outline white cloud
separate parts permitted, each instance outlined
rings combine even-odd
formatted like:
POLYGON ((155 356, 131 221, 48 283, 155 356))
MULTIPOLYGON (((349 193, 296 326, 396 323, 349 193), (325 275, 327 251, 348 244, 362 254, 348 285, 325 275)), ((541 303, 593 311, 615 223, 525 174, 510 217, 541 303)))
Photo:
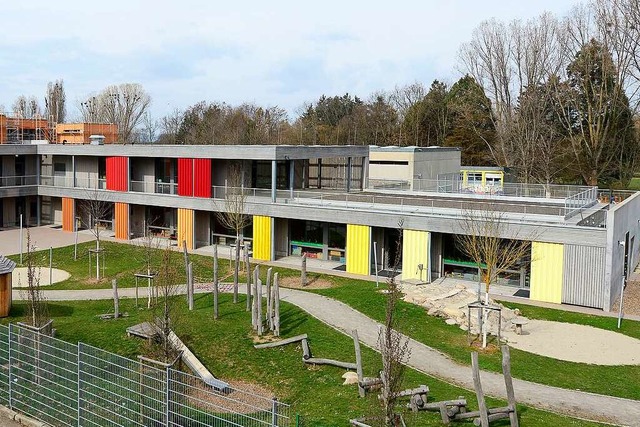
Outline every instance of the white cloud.
POLYGON ((154 112, 158 115, 166 113, 168 108, 185 107, 200 100, 221 100, 234 103, 247 100, 269 105, 278 104, 292 111, 303 102, 313 100, 321 94, 339 94, 347 91, 365 97, 371 92, 418 80, 428 84, 435 78, 452 80, 456 78, 455 64, 458 47, 481 21, 493 17, 506 20, 536 16, 546 10, 562 14, 571 7, 572 1, 455 0, 451 1, 329 1, 321 2, 279 1, 268 2, 248 1, 225 2, 112 0, 92 7, 85 1, 71 0, 59 3, 37 0, 3 5, 3 36, 0 48, 11 53, 0 58, 2 104, 9 106, 17 94, 43 94, 47 81, 64 77, 70 101, 112 83, 136 81, 144 85, 154 98, 154 112))

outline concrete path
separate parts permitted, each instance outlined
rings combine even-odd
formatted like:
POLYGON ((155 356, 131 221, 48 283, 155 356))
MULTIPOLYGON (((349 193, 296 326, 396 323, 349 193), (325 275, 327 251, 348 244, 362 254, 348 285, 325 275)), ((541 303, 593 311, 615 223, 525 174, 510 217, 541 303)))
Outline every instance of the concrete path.
MULTIPOLYGON (((640 426, 640 401, 619 398, 547 386, 522 380, 514 379, 516 397, 519 403, 579 418, 627 426, 640 426)), ((360 341, 376 350, 377 344, 379 324, 365 315, 338 301, 319 295, 291 289, 281 288, 281 299, 297 306, 323 322, 346 334, 354 329, 358 330, 360 341)), ((411 355, 407 364, 417 370, 450 383, 472 390, 473 386, 471 367, 458 364, 442 353, 412 339, 408 339, 411 355)), ((109 288, 97 290, 62 290, 42 291, 48 301, 112 299, 112 292, 109 288)), ((483 388, 486 394, 506 399, 502 375, 490 372, 482 371, 481 376, 483 388)), ((118 291, 122 297, 134 297, 135 289, 125 288, 118 291)), ((209 287, 200 285, 196 292, 210 292, 209 287)), ((183 285, 181 292, 186 292, 183 285)))
MULTIPOLYGON (((60 228, 56 228, 52 226, 42 226, 40 227, 32 227, 28 228, 32 244, 39 250, 47 249, 51 247, 55 248, 68 246, 74 244, 75 238, 75 234, 70 232, 65 232, 60 228)), ((0 255, 12 255, 20 253, 20 230, 16 228, 7 230, 1 232, 0 247, 0 255)), ((78 235, 78 243, 94 240, 94 236, 90 233, 80 232, 78 235)), ((27 248, 27 229, 25 228, 22 232, 23 241, 22 248, 24 253, 27 248)))

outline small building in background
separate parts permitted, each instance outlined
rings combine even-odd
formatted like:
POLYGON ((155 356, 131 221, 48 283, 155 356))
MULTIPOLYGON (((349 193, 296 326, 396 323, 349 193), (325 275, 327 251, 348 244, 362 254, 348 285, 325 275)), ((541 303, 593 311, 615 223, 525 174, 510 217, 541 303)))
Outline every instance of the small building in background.
POLYGON ((43 117, 37 116, 33 118, 23 118, 19 116, 9 116, 4 114, 0 114, 0 144, 18 144, 27 141, 31 142, 42 141, 50 141, 55 138, 54 124, 43 117))
POLYGON ((369 161, 369 185, 376 187, 376 181, 384 181, 388 184, 392 181, 397 181, 398 186, 411 190, 418 189, 425 190, 431 188, 436 189, 438 176, 448 174, 459 173, 461 169, 461 153, 459 148, 434 146, 428 147, 411 146, 407 147, 389 146, 382 147, 376 146, 370 146, 369 161))
POLYGON ((8 317, 12 303, 12 273, 16 266, 16 263, 10 259, 0 255, 0 317, 8 317))
POLYGON ((106 144, 118 143, 118 128, 116 124, 104 123, 58 123, 55 130, 56 136, 56 142, 59 144, 90 144, 92 135, 100 135, 104 136, 103 142, 106 144))
POLYGON ((504 189, 505 177, 505 173, 503 167, 477 166, 463 166, 460 171, 460 177, 462 192, 478 194, 502 194, 504 189))

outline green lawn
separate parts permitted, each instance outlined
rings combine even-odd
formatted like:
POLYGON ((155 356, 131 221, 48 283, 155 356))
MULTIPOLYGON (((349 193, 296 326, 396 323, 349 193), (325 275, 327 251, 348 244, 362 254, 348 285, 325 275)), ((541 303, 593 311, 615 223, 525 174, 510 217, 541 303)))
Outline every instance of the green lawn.
POLYGON ((630 190, 634 190, 639 191, 640 189, 640 177, 633 177, 630 181, 628 186, 627 189, 630 190))
MULTIPOLYGON (((559 387, 640 400, 640 366, 600 366, 562 361, 518 350, 512 349, 512 372, 515 377, 530 381, 559 387)), ((467 334, 456 326, 446 325, 443 319, 427 315, 425 308, 402 301, 398 303, 399 314, 399 328, 402 332, 423 343, 441 351, 460 363, 469 364, 469 348, 467 344, 467 334)), ((384 296, 376 291, 375 284, 367 282, 342 279, 334 279, 341 285, 334 288, 314 291, 323 295, 337 299, 347 304, 374 319, 382 321, 384 317, 384 296)), ((614 330, 616 319, 584 315, 556 310, 541 309, 527 306, 519 306, 525 316, 568 322, 579 323, 614 330)), ((480 364, 483 369, 497 372, 501 370, 500 354, 487 354, 482 359, 480 364)), ((640 339, 640 322, 626 321, 621 332, 640 339)))
MULTIPOLYGON (((343 370, 329 366, 311 367, 301 363, 301 348, 296 345, 260 350, 254 349, 249 314, 244 309, 244 303, 232 304, 230 295, 221 295, 221 318, 215 322, 212 318, 212 299, 210 295, 196 295, 196 310, 188 312, 182 303, 176 331, 181 338, 214 374, 226 380, 234 379, 255 382, 267 387, 284 401, 292 405, 292 414, 300 413, 304 426, 344 426, 349 418, 376 412, 378 405, 374 395, 359 400, 355 386, 343 386, 341 377, 343 370)), ((116 352, 132 358, 146 350, 142 340, 125 336, 126 327, 151 317, 151 311, 134 309, 132 300, 122 300, 122 309, 131 316, 117 320, 102 321, 95 315, 113 310, 110 301, 49 302, 49 310, 60 338, 72 342, 80 341, 116 352)), ((286 337, 304 333, 309 335, 312 352, 317 356, 349 361, 354 359, 352 340, 287 303, 282 303, 282 336, 286 337)), ((407 388, 426 383, 431 389, 430 397, 434 400, 449 399, 465 396, 472 407, 476 407, 474 394, 409 369, 405 381, 407 388)), ((520 406, 519 410, 522 426, 593 426, 598 425, 520 406)), ((442 426, 438 413, 421 413, 417 415, 407 413, 406 420, 410 426, 442 426)), ((373 375, 380 367, 380 356, 373 351, 363 346, 363 363, 366 375, 373 375)), ((21 320, 25 310, 25 303, 15 303, 11 318, 3 319, 3 323, 21 320)), ((499 401, 490 399, 490 405, 504 405, 499 401)))

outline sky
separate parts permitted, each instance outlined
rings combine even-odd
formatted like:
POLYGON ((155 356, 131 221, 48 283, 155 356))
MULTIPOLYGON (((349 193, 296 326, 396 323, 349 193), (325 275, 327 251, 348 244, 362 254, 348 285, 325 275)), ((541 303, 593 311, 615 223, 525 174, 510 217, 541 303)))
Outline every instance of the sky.
POLYGON ((222 101, 235 105, 245 102, 285 108, 294 119, 303 103, 315 101, 323 94, 330 96, 349 93, 365 99, 372 93, 419 81, 428 86, 435 78, 453 83, 461 74, 457 59, 457 51, 483 20, 494 18, 505 21, 533 18, 546 10, 558 15, 565 15, 576 2, 571 0, 475 0, 371 1, 351 0, 294 1, 144 0, 112 0, 99 2, 71 0, 56 1, 10 1, 2 6, 3 33, 0 39, 0 103, 8 111, 18 95, 44 97, 48 81, 63 79, 67 96, 67 111, 70 118, 79 117, 77 104, 111 84, 140 83, 152 97, 151 115, 157 119, 176 109, 183 109, 200 101, 222 101))

